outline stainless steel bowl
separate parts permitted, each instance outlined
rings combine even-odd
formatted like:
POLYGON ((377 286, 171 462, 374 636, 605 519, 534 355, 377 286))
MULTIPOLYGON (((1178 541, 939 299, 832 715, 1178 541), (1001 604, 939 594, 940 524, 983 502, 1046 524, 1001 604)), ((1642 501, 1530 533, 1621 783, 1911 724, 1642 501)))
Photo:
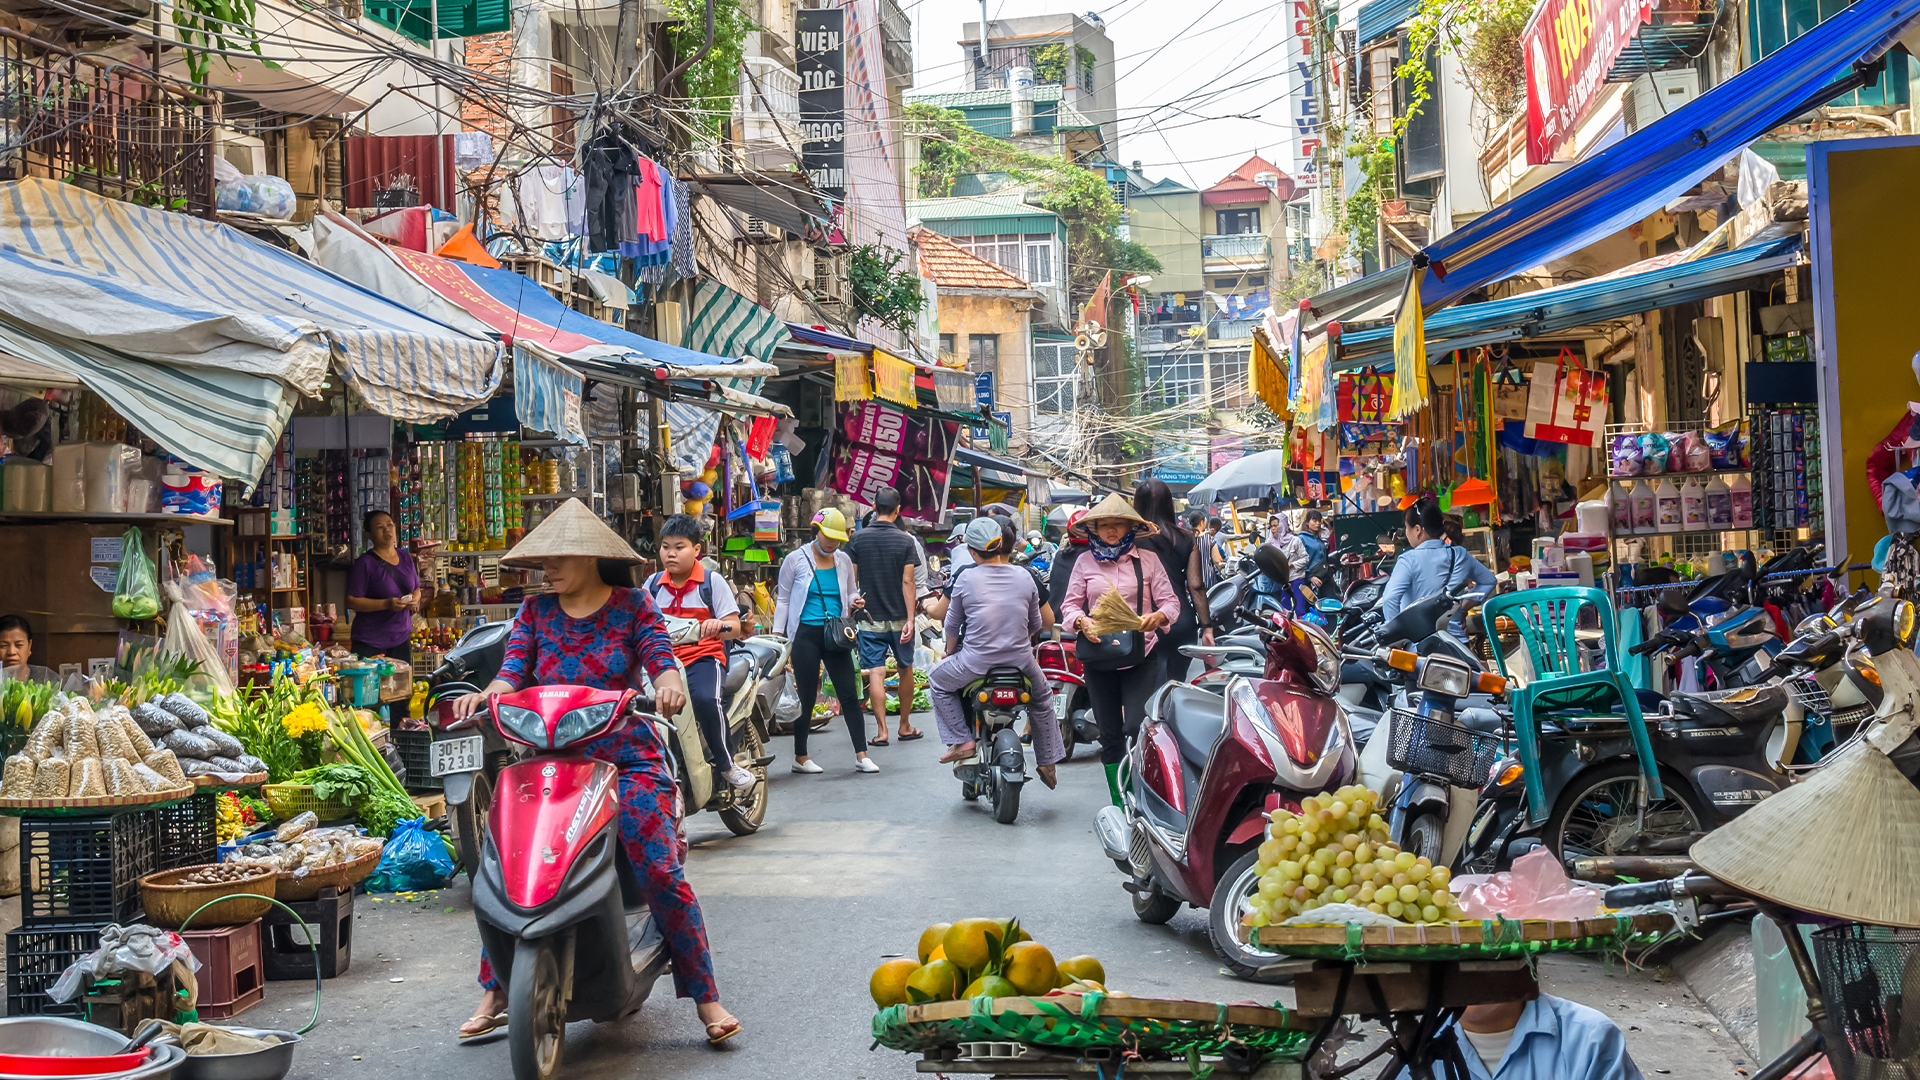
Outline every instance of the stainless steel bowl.
POLYGON ((215 1025, 237 1034, 262 1039, 278 1039, 278 1045, 249 1053, 226 1055, 187 1055, 178 1070, 179 1080, 282 1080, 291 1069, 296 1045, 302 1040, 299 1035, 289 1031, 221 1025, 215 1025))
MULTIPOLYGON (((116 1053, 127 1040, 125 1036, 116 1031, 70 1018, 34 1016, 0 1018, 0 1045, 10 1053, 90 1056, 116 1053)), ((62 1080, 165 1080, 173 1075, 187 1057, 176 1045, 155 1046, 147 1062, 134 1070, 67 1078, 62 1080)), ((0 1080, 47 1080, 43 1077, 0 1073, 0 1080)))

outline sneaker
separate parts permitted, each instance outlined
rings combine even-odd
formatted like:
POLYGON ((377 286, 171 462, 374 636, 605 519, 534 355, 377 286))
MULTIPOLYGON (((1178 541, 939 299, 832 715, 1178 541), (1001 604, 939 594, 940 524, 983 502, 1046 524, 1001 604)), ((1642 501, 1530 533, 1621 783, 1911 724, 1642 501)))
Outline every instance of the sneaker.
POLYGON ((809 760, 804 762, 796 762, 792 767, 792 772, 802 774, 816 774, 823 773, 824 769, 816 762, 809 760))
POLYGON ((758 778, 749 770, 735 762, 727 776, 728 781, 735 789, 743 792, 751 790, 758 782, 758 778))
POLYGON ((877 764, 869 758, 856 758, 855 767, 857 771, 865 773, 878 773, 880 770, 877 764))

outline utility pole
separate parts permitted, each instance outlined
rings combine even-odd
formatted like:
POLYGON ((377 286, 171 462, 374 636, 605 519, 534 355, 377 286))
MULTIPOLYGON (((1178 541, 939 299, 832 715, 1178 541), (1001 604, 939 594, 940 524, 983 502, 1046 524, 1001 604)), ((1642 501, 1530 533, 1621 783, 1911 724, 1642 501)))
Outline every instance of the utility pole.
POLYGON ((980 8, 981 24, 976 89, 988 89, 989 47, 990 38, 988 0, 980 0, 980 8))

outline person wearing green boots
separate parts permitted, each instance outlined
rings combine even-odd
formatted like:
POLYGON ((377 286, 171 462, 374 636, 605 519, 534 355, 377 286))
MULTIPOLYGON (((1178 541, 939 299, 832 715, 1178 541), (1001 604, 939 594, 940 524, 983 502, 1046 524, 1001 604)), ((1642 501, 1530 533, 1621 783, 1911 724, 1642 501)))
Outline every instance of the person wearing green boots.
POLYGON ((1142 618, 1145 660, 1111 671, 1088 671, 1086 682, 1092 710, 1100 731, 1101 757, 1114 805, 1121 805, 1119 774, 1128 738, 1140 728, 1147 699, 1168 679, 1165 658, 1154 650, 1159 633, 1181 615, 1180 603, 1158 555, 1135 546, 1136 538, 1156 536, 1159 528, 1138 514, 1122 495, 1110 495, 1074 525, 1072 532, 1087 539, 1087 551, 1073 562, 1072 573, 1060 610, 1060 625, 1089 643, 1100 641, 1089 629, 1089 614, 1104 594, 1112 589, 1142 618))

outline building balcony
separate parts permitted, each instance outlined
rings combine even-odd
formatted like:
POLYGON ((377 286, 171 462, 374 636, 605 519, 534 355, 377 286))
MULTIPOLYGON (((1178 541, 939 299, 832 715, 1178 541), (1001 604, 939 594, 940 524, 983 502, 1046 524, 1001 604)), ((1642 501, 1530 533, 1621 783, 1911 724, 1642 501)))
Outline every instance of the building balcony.
POLYGON ((1267 269, 1272 261, 1269 237, 1261 233, 1204 236, 1202 240, 1203 272, 1210 274, 1223 271, 1255 271, 1267 269))
POLYGON ((1209 341, 1246 341, 1252 338, 1254 329, 1260 324, 1260 320, 1228 320, 1220 319, 1209 324, 1207 334, 1209 341))
POLYGON ((782 169, 798 163, 801 140, 798 75, 779 61, 767 58, 748 57, 742 61, 737 107, 740 124, 739 135, 743 152, 751 164, 760 169, 782 169))
POLYGON ((881 0, 880 7, 881 37, 883 55, 890 80, 898 82, 902 88, 910 89, 913 85, 912 31, 911 21, 895 0, 881 0))

